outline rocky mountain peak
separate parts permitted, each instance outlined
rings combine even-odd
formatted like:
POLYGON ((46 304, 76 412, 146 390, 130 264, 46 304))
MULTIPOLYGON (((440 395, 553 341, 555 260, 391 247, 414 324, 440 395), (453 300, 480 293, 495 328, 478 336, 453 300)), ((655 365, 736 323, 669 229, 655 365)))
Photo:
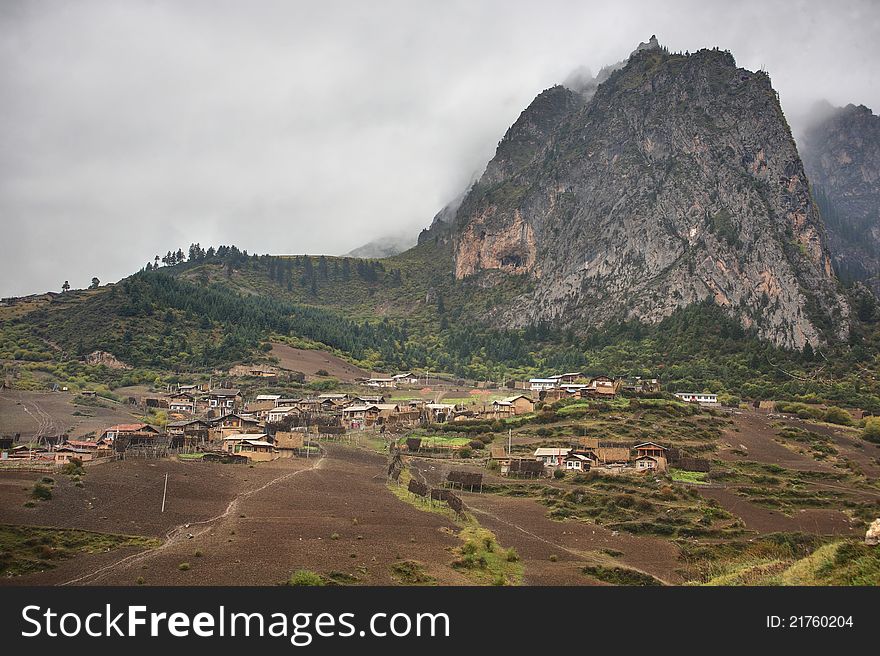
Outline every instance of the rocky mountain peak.
POLYGON ((462 280, 491 270, 532 277, 535 289, 494 314, 514 326, 545 321, 584 329, 627 318, 655 323, 681 307, 711 299, 747 327, 780 345, 796 348, 846 334, 848 310, 833 274, 822 223, 777 96, 766 73, 738 68, 731 53, 715 48, 690 54, 670 53, 653 38, 599 84, 589 97, 558 85, 541 93, 507 132, 485 172, 458 209, 453 238, 456 276, 462 280))

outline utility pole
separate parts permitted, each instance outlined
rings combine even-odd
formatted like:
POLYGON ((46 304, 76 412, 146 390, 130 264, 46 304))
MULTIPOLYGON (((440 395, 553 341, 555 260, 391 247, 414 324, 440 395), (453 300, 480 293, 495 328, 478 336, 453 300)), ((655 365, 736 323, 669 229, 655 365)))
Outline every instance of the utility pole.
POLYGON ((164 513, 164 512, 167 490, 168 474, 166 473, 164 486, 161 512, 164 513))
POLYGON ((508 457, 510 456, 512 447, 512 430, 513 429, 509 428, 508 449, 508 457))

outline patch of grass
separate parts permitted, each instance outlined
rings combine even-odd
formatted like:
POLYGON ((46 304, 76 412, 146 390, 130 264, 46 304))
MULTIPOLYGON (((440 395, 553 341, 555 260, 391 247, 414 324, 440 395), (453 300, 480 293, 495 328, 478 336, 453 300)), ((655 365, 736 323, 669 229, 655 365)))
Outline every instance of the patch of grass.
POLYGON ((636 570, 620 567, 607 567, 599 565, 593 566, 585 566, 582 571, 584 574, 601 581, 615 585, 628 586, 660 586, 664 584, 652 576, 636 570))
POLYGON ((321 586, 325 585, 324 579, 318 574, 310 570, 300 569, 293 573, 287 581, 287 585, 292 586, 309 586, 307 587, 321 586))
POLYGON ((424 565, 416 561, 408 560, 393 563, 390 568, 392 576, 395 580, 405 585, 432 585, 436 583, 436 579, 427 574, 424 565))
POLYGON ((518 558, 510 561, 510 550, 499 549, 494 534, 475 522, 471 522, 463 528, 458 536, 465 542, 458 550, 459 558, 452 562, 452 567, 462 572, 479 583, 486 584, 518 585, 521 581, 523 568, 518 558))
POLYGON ((69 529, 59 529, 24 526, 0 525, 0 574, 14 576, 54 568, 57 561, 75 556, 80 553, 96 553, 124 547, 154 548, 160 544, 160 540, 144 537, 101 533, 69 529))
POLYGON ((187 571, 191 569, 191 567, 189 563, 185 562, 179 564, 178 569, 181 571, 187 571))
POLYGON ((683 482, 693 484, 707 484, 708 473, 703 472, 694 472, 670 468, 669 473, 672 480, 678 482, 683 482))

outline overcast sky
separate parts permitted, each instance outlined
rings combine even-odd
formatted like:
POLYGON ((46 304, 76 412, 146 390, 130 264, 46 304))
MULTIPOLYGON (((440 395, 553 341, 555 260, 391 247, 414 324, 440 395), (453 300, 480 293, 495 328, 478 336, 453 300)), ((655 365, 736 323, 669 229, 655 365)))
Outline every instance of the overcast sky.
POLYGON ((137 270, 157 254, 198 242, 204 245, 235 244, 251 252, 340 254, 386 233, 417 232, 484 167, 506 129, 539 91, 563 80, 577 66, 597 69, 622 59, 653 34, 674 52, 717 46, 731 50, 741 67, 767 69, 796 130, 799 114, 820 97, 839 105, 855 101, 880 111, 880 3, 855 1, 710 2, 464 1, 277 2, 265 1, 1 1, 0 19, 0 297, 59 289, 65 278, 75 287, 87 286, 93 275, 108 283, 137 270))

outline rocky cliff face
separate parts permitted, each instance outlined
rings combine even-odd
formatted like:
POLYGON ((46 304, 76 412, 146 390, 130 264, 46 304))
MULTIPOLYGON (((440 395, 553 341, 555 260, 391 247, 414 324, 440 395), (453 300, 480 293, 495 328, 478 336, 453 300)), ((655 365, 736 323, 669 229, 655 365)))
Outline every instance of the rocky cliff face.
POLYGON ((836 268, 842 278, 863 281, 880 296, 880 117, 874 115, 868 107, 849 105, 844 108, 833 108, 828 104, 818 112, 817 120, 806 130, 802 151, 805 166, 826 223, 830 251, 836 268))
POLYGON ((847 334, 848 308, 833 274, 822 224, 795 146, 768 76, 738 68, 729 52, 708 49, 689 55, 667 53, 652 40, 633 53, 628 62, 587 94, 558 86, 541 93, 505 135, 486 171, 458 208, 453 235, 456 277, 482 276, 489 270, 532 276, 534 291, 517 299, 511 307, 496 309, 496 316, 515 326, 544 321, 584 328, 626 318, 655 323, 680 308, 709 298, 764 338, 793 349, 847 334))

